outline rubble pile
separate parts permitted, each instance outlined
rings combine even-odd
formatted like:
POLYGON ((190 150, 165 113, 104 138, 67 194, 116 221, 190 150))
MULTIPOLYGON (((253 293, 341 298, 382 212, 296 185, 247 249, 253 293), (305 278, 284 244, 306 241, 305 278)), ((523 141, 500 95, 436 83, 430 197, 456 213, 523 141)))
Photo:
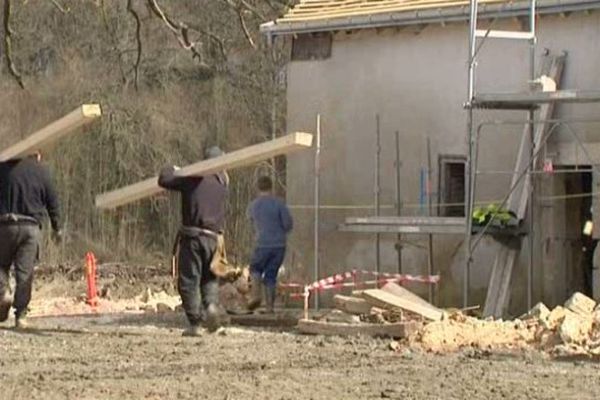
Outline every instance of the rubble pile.
POLYGON ((542 351, 558 357, 579 355, 586 356, 600 356, 600 307, 590 298, 580 293, 576 293, 563 305, 550 310, 540 302, 526 314, 515 320, 507 321, 489 319, 483 320, 467 316, 459 312, 448 314, 440 321, 431 322, 409 337, 409 345, 433 352, 450 352, 469 347, 484 350, 506 350, 529 349, 542 351))

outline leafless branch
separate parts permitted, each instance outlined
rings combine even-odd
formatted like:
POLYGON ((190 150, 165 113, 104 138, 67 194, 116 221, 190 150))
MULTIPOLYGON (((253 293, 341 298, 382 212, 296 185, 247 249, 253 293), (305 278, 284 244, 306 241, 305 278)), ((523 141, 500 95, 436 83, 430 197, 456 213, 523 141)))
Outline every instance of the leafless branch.
POLYGON ((250 12, 255 15, 258 19, 262 21, 266 21, 267 19, 257 8, 252 5, 246 0, 238 0, 237 2, 234 0, 222 0, 233 9, 239 12, 243 11, 244 9, 250 12))
POLYGON ((139 79, 139 67, 141 62, 142 54, 141 28, 141 22, 140 18, 138 14, 134 8, 132 2, 132 0, 128 0, 127 7, 128 12, 132 14, 136 22, 136 30, 137 52, 137 56, 134 68, 134 81, 135 89, 137 90, 139 89, 138 85, 139 79))
POLYGON ((240 3, 244 8, 248 10, 256 16, 259 20, 263 21, 263 22, 267 20, 267 17, 263 14, 255 7, 248 3, 248 1, 244 0, 240 0, 240 3))
POLYGON ((175 21, 164 13, 155 0, 147 0, 150 10, 165 23, 166 26, 173 32, 181 46, 183 48, 192 52, 194 58, 198 58, 201 63, 203 59, 202 56, 198 50, 197 50, 194 42, 190 41, 189 36, 189 30, 188 26, 180 22, 175 21))
POLYGON ((242 13, 239 9, 238 12, 238 16, 240 24, 240 25, 245 36, 249 43, 252 48, 257 49, 257 47, 246 25, 246 23, 242 13))
POLYGON ((248 41, 251 46, 256 50, 257 47, 251 35, 244 18, 244 11, 248 11, 257 17, 260 21, 266 21, 266 17, 257 9, 245 0, 238 0, 238 2, 231 0, 222 0, 231 8, 237 13, 239 22, 244 35, 248 41))
POLYGON ((5 49, 7 65, 11 74, 15 79, 21 88, 24 89, 25 88, 23 80, 21 75, 18 70, 17 70, 12 58, 12 35, 13 33, 10 26, 11 6, 11 0, 4 0, 4 9, 3 18, 5 49))
POLYGON ((225 48, 225 41, 221 38, 215 34, 209 31, 203 30, 205 29, 195 28, 194 30, 206 36, 207 36, 215 42, 216 42, 219 48, 219 50, 223 58, 223 59, 227 59, 227 54, 225 48))
POLYGON ((68 7, 64 7, 56 0, 50 0, 56 8, 64 14, 70 12, 70 8, 68 7))

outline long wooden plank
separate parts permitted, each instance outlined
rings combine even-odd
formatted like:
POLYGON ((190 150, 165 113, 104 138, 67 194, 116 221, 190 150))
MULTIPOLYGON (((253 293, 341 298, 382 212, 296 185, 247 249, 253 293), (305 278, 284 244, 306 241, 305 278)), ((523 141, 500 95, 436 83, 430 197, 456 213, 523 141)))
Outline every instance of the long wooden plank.
POLYGON ((435 310, 440 310, 424 299, 405 288, 393 282, 389 282, 380 289, 396 296, 413 302, 421 305, 425 307, 429 307, 435 310))
POLYGON ((101 115, 101 107, 97 104, 84 104, 65 116, 57 120, 32 134, 26 138, 4 150, 0 154, 0 161, 4 161, 15 158, 22 157, 47 147, 52 143, 63 137, 75 129, 95 119, 101 115))
MULTIPOLYGON (((507 202, 507 207, 516 214, 518 219, 521 220, 525 217, 529 195, 529 188, 531 184, 530 176, 528 175, 517 185, 519 175, 528 169, 531 152, 529 129, 529 125, 526 125, 523 132, 515 167, 515 173, 512 178, 511 183, 511 187, 516 186, 516 189, 511 193, 507 202)), ((565 55, 553 57, 548 65, 541 69, 541 75, 547 75, 559 86, 565 61, 565 55)), ((536 126, 534 135, 535 151, 537 151, 545 134, 548 130, 550 124, 546 123, 541 123, 536 126)), ((542 121, 552 117, 554 109, 554 103, 541 105, 539 117, 542 121)), ((536 165, 537 157, 534 162, 536 165)))
POLYGON ((411 300, 405 298, 399 297, 385 291, 378 289, 372 289, 364 291, 363 296, 368 302, 377 307, 391 310, 398 309, 409 311, 417 314, 434 321, 442 320, 441 319, 443 315, 443 311, 434 307, 435 306, 428 307, 411 300))
MULTIPOLYGON (((511 281, 515 264, 521 251, 517 247, 513 248, 506 246, 501 246, 497 252, 490 277, 483 313, 485 317, 492 316, 496 318, 502 317, 507 306, 510 294, 511 281)), ((515 173, 512 178, 511 187, 516 185, 516 189, 509 196, 507 207, 515 213, 519 222, 525 218, 530 192, 531 180, 529 175, 517 186, 518 175, 527 170, 531 153, 531 145, 529 135, 529 127, 525 126, 515 166, 515 173)), ((566 56, 562 55, 546 59, 539 75, 547 75, 557 84, 555 89, 559 87, 562 77, 566 56)), ((538 151, 551 124, 543 122, 536 125, 534 133, 534 153, 538 151)), ((543 121, 550 119, 554 112, 554 102, 540 106, 539 119, 543 121)), ((533 159, 533 164, 538 165, 537 157, 533 159)))
MULTIPOLYGON (((199 176, 214 173, 228 169, 250 165, 283 154, 287 154, 307 148, 312 145, 312 135, 308 133, 296 132, 274 140, 254 145, 229 153, 219 157, 198 162, 185 167, 176 172, 176 176, 199 176)), ((113 208, 155 195, 163 191, 158 185, 158 177, 153 177, 143 181, 106 193, 97 196, 95 202, 97 208, 113 208)))
POLYGON ((404 338, 414 333, 420 328, 421 324, 415 321, 411 321, 386 324, 375 324, 369 323, 353 324, 329 322, 301 319, 298 323, 297 328, 301 333, 321 335, 344 336, 368 336, 381 337, 404 338))
POLYGON ((228 316, 232 324, 243 326, 270 327, 292 327, 296 326, 300 318, 300 313, 295 314, 287 313, 276 313, 272 314, 259 314, 237 315, 232 315, 228 316))
POLYGON ((372 306, 364 299, 356 297, 347 296, 339 295, 334 295, 334 304, 337 309, 350 314, 361 315, 370 313, 372 306))

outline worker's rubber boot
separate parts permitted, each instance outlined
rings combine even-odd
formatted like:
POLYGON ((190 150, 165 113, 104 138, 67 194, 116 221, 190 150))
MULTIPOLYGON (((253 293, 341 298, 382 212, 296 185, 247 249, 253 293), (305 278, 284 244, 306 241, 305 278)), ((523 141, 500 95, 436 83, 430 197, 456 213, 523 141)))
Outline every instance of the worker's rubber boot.
POLYGON ((221 316, 219 308, 216 304, 213 303, 208 306, 206 314, 207 315, 206 320, 206 327, 208 332, 212 333, 218 330, 222 325, 221 316))
POLYGON ((266 306, 265 313, 268 314, 273 314, 274 312, 274 307, 276 296, 276 286, 265 286, 265 298, 266 306))
POLYGON ((21 312, 23 313, 18 313, 16 314, 15 323, 15 328, 18 330, 30 330, 35 329, 35 326, 31 324, 27 317, 27 313, 25 312, 21 312))
POLYGON ((190 325, 188 328, 183 331, 182 336, 189 337, 197 337, 201 336, 201 329, 199 325, 190 325))
POLYGON ((205 308, 205 317, 206 315, 205 323, 206 327, 209 332, 214 332, 222 326, 221 311, 218 306, 219 300, 219 285, 217 280, 216 280, 205 283, 202 287, 202 301, 205 308))
POLYGON ((251 296, 250 300, 248 304, 248 310, 253 311, 261 306, 262 300, 263 287, 262 280, 260 275, 251 275, 251 296))
POLYGON ((12 298, 9 294, 8 292, 5 292, 3 296, 1 296, 0 301, 0 322, 4 322, 8 319, 10 310, 12 306, 12 298))

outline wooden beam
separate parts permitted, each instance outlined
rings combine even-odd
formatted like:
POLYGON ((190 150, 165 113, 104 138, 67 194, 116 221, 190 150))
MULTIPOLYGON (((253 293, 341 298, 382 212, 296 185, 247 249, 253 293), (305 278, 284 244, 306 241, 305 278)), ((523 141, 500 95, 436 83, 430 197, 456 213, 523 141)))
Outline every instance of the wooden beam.
POLYGON ((243 326, 268 327, 292 327, 296 326, 300 318, 300 313, 295 314, 283 312, 285 313, 263 314, 231 315, 229 317, 232 324, 243 326))
POLYGON ((95 119, 101 115, 101 110, 99 104, 84 104, 65 116, 57 120, 27 137, 27 138, 11 146, 0 153, 0 162, 16 158, 22 157, 49 146, 51 143, 56 141, 75 129, 95 119))
POLYGON ((405 288, 393 282, 388 282, 380 289, 401 298, 408 300, 421 305, 436 310, 440 310, 424 299, 405 288))
POLYGON ((370 313, 372 306, 364 299, 360 298, 341 295, 334 295, 334 304, 337 309, 350 314, 361 315, 370 313))
MULTIPOLYGON (((521 182, 518 181, 520 174, 525 172, 529 167, 532 152, 537 153, 549 129, 553 124, 546 121, 535 125, 534 138, 534 150, 531 149, 529 130, 529 125, 525 126, 522 137, 510 186, 515 188, 510 194, 507 201, 507 208, 515 213, 518 220, 521 221, 525 219, 530 198, 530 189, 532 184, 531 175, 527 174, 521 182)), ((503 245, 497 251, 490 276, 483 313, 484 317, 492 316, 497 318, 502 317, 508 305, 514 266, 518 259, 520 251, 520 246, 513 246, 503 245)), ((566 55, 545 57, 542 66, 540 76, 547 76, 555 82, 558 88, 561 84, 562 76, 566 59, 566 55)), ((542 104, 537 118, 543 121, 551 119, 554 113, 555 103, 542 104)), ((537 157, 533 159, 534 170, 539 164, 537 157)), ((510 242, 523 244, 522 240, 515 239, 510 242)))
POLYGON ((416 332, 421 326, 420 322, 413 321, 383 324, 366 323, 354 324, 329 322, 301 319, 298 323, 297 328, 301 333, 322 335, 345 336, 368 336, 381 337, 404 338, 416 332))
MULTIPOLYGON (((233 168, 254 164, 282 154, 287 154, 310 147, 312 143, 312 135, 308 133, 297 132, 276 139, 237 150, 219 157, 198 162, 185 167, 176 172, 176 176, 197 176, 206 175, 233 168)), ((158 185, 158 177, 153 177, 137 183, 109 192, 96 196, 96 208, 114 208, 148 197, 155 195, 163 191, 158 185)))
POLYGON ((443 315, 443 311, 431 305, 425 306, 419 302, 397 296, 379 289, 372 289, 364 291, 363 297, 374 306, 390 310, 399 309, 409 311, 422 316, 428 319, 436 321, 441 320, 443 315))

